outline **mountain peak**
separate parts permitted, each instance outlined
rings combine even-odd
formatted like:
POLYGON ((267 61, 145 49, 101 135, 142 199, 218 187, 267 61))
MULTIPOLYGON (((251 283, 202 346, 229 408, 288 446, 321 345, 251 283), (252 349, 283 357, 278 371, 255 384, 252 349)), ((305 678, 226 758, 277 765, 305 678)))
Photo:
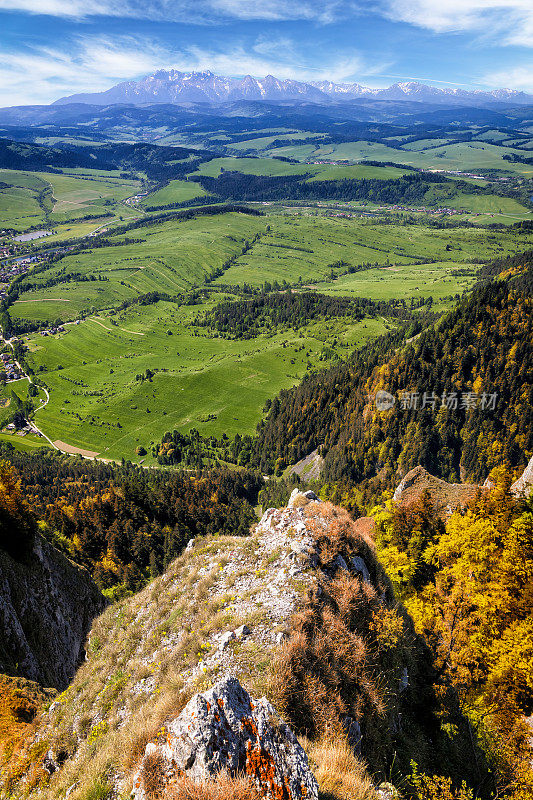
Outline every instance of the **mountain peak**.
POLYGON ((160 69, 140 79, 123 82, 103 92, 74 95, 58 99, 55 104, 87 103, 95 105, 107 105, 127 103, 136 105, 161 103, 181 105, 185 103, 208 102, 214 104, 254 99, 265 102, 306 100, 325 105, 333 102, 345 102, 359 99, 408 100, 435 104, 489 106, 499 103, 513 103, 528 104, 533 102, 533 96, 510 89, 497 89, 489 92, 459 89, 447 87, 439 88, 415 81, 400 81, 386 88, 377 89, 363 86, 358 83, 337 83, 327 80, 307 82, 290 79, 281 79, 269 73, 263 78, 257 78, 248 74, 241 78, 218 76, 210 70, 184 72, 174 68, 160 69))

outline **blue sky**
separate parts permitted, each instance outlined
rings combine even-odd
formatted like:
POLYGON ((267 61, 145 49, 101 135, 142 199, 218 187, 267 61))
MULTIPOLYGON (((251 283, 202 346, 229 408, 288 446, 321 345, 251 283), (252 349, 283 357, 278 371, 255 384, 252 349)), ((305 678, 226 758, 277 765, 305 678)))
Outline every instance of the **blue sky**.
POLYGON ((368 86, 386 86, 397 81, 418 80, 438 86, 447 85, 481 89, 507 87, 533 91, 533 0, 301 0, 98 0, 0 0, 0 106, 31 103, 47 103, 72 92, 104 90, 120 81, 142 76, 160 68, 174 67, 185 71, 210 69, 219 74, 236 76, 249 74, 261 77, 267 74, 304 80, 356 81, 368 86))

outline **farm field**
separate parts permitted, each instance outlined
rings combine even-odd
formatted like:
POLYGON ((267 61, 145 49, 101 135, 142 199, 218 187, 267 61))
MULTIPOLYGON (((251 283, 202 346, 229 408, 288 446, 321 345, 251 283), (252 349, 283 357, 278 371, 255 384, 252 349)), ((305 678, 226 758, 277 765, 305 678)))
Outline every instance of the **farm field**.
POLYGON ((66 257, 49 269, 31 277, 37 288, 23 293, 13 307, 13 315, 31 319, 54 319, 60 314, 56 306, 61 306, 61 316, 64 320, 77 318, 81 311, 109 307, 152 291, 160 291, 174 295, 202 283, 213 270, 221 267, 226 260, 240 254, 247 239, 265 230, 267 223, 266 218, 234 213, 188 220, 172 221, 137 228, 134 232, 116 236, 116 241, 134 238, 139 241, 117 247, 103 247, 66 257), (59 280, 56 286, 38 289, 40 283, 48 282, 53 278, 59 280), (72 275, 83 276, 83 280, 71 280, 72 275))
POLYGON ((29 452, 34 452, 41 448, 49 448, 50 446, 46 440, 34 434, 26 434, 24 437, 20 436, 13 432, 8 433, 0 432, 0 443, 13 445, 14 449, 29 452))
MULTIPOLYGON (((288 199, 252 204, 261 214, 226 212, 155 221, 146 208, 191 202, 208 194, 196 181, 177 179, 155 183, 136 208, 123 202, 146 188, 146 180, 125 179, 119 171, 72 169, 58 173, 0 170, 0 211, 4 225, 11 213, 18 229, 40 226, 54 231, 53 236, 28 243, 28 248, 46 248, 101 231, 103 236, 85 241, 83 250, 29 270, 9 304, 9 314, 18 331, 65 322, 66 331, 58 334, 22 333, 28 364, 50 389, 50 402, 36 413, 35 422, 59 447, 95 453, 103 459, 127 459, 155 465, 150 448, 168 431, 197 429, 205 435, 253 433, 269 398, 300 381, 307 370, 326 366, 397 324, 384 313, 357 322, 348 317, 306 322, 296 329, 275 328, 252 339, 227 339, 197 322, 220 301, 250 297, 250 290, 292 289, 383 301, 433 298, 432 310, 442 312, 476 283, 479 264, 533 247, 533 234, 489 225, 531 218, 531 211, 515 199, 491 194, 468 195, 450 183, 432 184, 417 195, 417 207, 436 208, 444 206, 464 211, 464 226, 459 215, 441 223, 432 216, 399 212, 395 205, 364 200, 341 203, 326 199, 299 205, 288 199), (122 232, 117 225, 134 217, 141 223, 122 232), (343 212, 363 211, 376 216, 346 217, 343 212), (142 458, 135 453, 141 446, 149 452, 142 458)), ((479 140, 462 145, 422 138, 403 148, 362 141, 328 145, 313 140, 277 151, 301 159, 297 164, 263 156, 276 138, 303 139, 302 133, 268 129, 250 133, 250 139, 240 143, 245 153, 252 142, 265 148, 259 158, 218 157, 202 163, 194 174, 217 178, 223 170, 275 177, 300 175, 310 182, 351 179, 393 180, 413 171, 364 163, 365 159, 443 169, 475 169, 467 158, 485 159, 485 168, 518 169, 500 158, 508 149, 479 140), (363 161, 357 164, 303 163, 307 159, 363 161)), ((0 437, 25 450, 46 444, 40 437, 14 437, 0 432, 0 437)), ((6 411, 11 389, 0 396, 6 411)), ((211 134, 216 147, 224 134, 211 134)))
POLYGON ((468 290, 476 283, 477 264, 460 264, 445 261, 432 263, 412 265, 398 265, 368 269, 349 275, 344 275, 332 281, 319 283, 315 287, 320 293, 343 296, 349 295, 371 297, 388 300, 403 296, 410 297, 432 297, 440 309, 442 299, 468 290), (453 274, 459 271, 464 274, 453 274))
MULTIPOLYGON (((440 147, 420 150, 414 147, 421 142, 411 142, 403 148, 389 147, 382 143, 376 142, 355 141, 319 146, 311 144, 270 149, 267 154, 271 156, 281 155, 301 160, 317 158, 323 159, 364 161, 365 160, 388 161, 426 169, 435 169, 472 171, 487 169, 498 169, 524 175, 533 175, 533 168, 529 165, 521 163, 512 163, 503 159, 503 155, 521 152, 515 149, 494 145, 484 141, 444 144, 440 147)), ((429 140, 423 140, 426 148, 429 140)))
MULTIPOLYGON (((88 313, 118 305, 148 292, 158 291, 173 295, 202 285, 207 277, 232 259, 232 263, 214 280, 213 286, 240 285, 261 286, 275 281, 295 285, 331 279, 331 273, 360 265, 384 266, 407 265, 433 260, 453 265, 471 264, 472 260, 489 259, 511 254, 528 245, 533 237, 503 231, 492 231, 482 227, 431 228, 423 224, 410 225, 382 224, 370 220, 272 214, 260 217, 230 213, 148 225, 133 230, 135 242, 130 242, 133 233, 111 236, 110 241, 127 241, 120 246, 97 248, 69 256, 21 282, 21 294, 11 309, 13 317, 32 320, 71 320, 88 313), (32 287, 24 292, 24 287, 31 279, 32 287)), ((462 282, 446 281, 446 295, 463 291, 462 282)), ((382 300, 382 291, 367 296, 382 300)))
POLYGON ((324 346, 336 335, 342 355, 385 330, 384 320, 369 319, 356 323, 336 321, 306 326, 301 332, 287 331, 246 341, 215 338, 204 329, 191 327, 195 317, 214 305, 179 307, 172 303, 161 302, 150 307, 136 307, 117 314, 88 318, 80 326, 70 326, 65 334, 43 339, 37 334, 26 340, 29 347, 28 360, 50 388, 51 403, 36 415, 36 422, 52 438, 99 453, 101 457, 136 459, 135 448, 141 444, 147 449, 168 430, 197 428, 202 434, 252 433, 260 418, 265 401, 284 387, 291 386, 301 378, 309 365, 319 363, 324 346), (135 378, 148 369, 155 373, 151 381, 135 378))
POLYGON ((21 231, 37 225, 52 225, 88 215, 95 215, 112 212, 114 215, 128 217, 132 213, 120 202, 136 192, 140 182, 97 173, 84 177, 80 175, 42 172, 31 172, 3 169, 0 172, 0 185, 7 184, 0 191, 0 218, 3 224, 21 231))
POLYGON ((143 207, 148 206, 162 206, 173 203, 179 203, 205 196, 206 194, 205 190, 197 183, 180 180, 172 180, 167 185, 143 198, 141 204, 143 207))
MULTIPOLYGON (((232 284, 246 282, 253 286, 260 286, 266 281, 297 283, 323 280, 328 277, 335 263, 341 260, 353 266, 369 263, 378 266, 392 266, 398 263, 408 264, 433 258, 440 262, 468 263, 473 259, 491 259, 516 252, 526 245, 516 234, 471 227, 448 229, 430 228, 422 223, 415 225, 385 225, 366 220, 287 215, 277 217, 273 215, 267 218, 272 229, 262 237, 217 280, 215 284, 232 284)), ((379 294, 362 295, 379 299, 383 296, 379 294)))

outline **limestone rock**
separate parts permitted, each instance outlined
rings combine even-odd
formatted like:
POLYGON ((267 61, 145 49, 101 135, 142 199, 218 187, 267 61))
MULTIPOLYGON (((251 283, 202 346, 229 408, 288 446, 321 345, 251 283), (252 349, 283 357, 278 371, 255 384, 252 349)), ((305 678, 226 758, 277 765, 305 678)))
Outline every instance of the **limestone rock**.
POLYGON ((533 457, 532 457, 520 478, 511 486, 510 490, 513 495, 517 497, 523 497, 527 498, 531 492, 533 487, 533 457))
POLYGON ((480 487, 474 484, 449 483, 430 474, 422 466, 417 466, 406 474, 394 492, 393 500, 401 506, 406 506, 420 499, 424 491, 428 491, 432 503, 440 516, 445 518, 455 511, 465 508, 475 497, 480 487))
POLYGON ((288 503, 288 508, 300 505, 304 505, 310 502, 320 502, 320 500, 314 492, 310 490, 302 492, 296 487, 291 494, 288 503))
POLYGON ((148 800, 144 785, 144 775, 156 765, 163 782, 167 787, 183 774, 197 782, 213 779, 222 769, 233 775, 243 773, 250 778, 264 798, 291 800, 318 800, 318 785, 310 769, 307 757, 293 732, 278 716, 274 708, 266 699, 252 700, 236 678, 228 677, 218 683, 210 690, 194 696, 177 718, 168 725, 166 741, 160 744, 149 743, 141 767, 134 780, 133 800, 148 800))

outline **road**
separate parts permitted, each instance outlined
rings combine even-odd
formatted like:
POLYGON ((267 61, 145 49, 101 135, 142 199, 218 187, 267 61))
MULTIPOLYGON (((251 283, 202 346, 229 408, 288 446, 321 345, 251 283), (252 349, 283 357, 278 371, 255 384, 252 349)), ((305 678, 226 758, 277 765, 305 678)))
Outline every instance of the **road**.
MULTIPOLYGON (((59 449, 49 437, 40 429, 33 420, 25 419, 29 427, 35 434, 39 435, 48 441, 51 446, 55 449, 59 449)), ((2 332, 0 335, 0 347, 2 344, 10 346, 14 352, 14 342, 18 341, 17 337, 12 337, 9 339, 5 339, 2 332)), ((47 389, 43 387, 39 387, 45 394, 46 398, 35 411, 41 410, 43 408, 49 403, 50 399, 49 393, 47 389)), ((25 372, 21 364, 15 359, 14 362, 17 366, 22 376, 28 379, 29 383, 33 385, 33 381, 30 375, 25 372)))

